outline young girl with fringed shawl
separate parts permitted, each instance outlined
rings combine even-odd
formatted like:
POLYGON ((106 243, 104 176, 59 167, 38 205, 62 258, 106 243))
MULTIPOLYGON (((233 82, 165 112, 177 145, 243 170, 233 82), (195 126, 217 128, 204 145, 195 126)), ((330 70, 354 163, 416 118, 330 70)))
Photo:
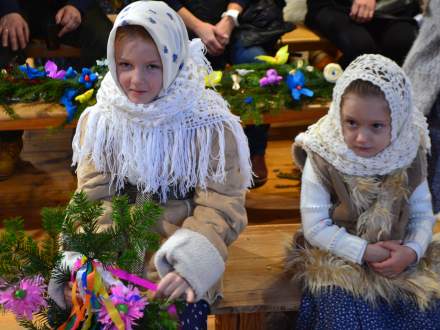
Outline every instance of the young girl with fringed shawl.
POLYGON ((157 296, 173 299, 185 296, 189 306, 180 317, 183 329, 205 329, 209 303, 213 303, 220 294, 220 279, 224 271, 228 245, 234 241, 246 225, 245 192, 251 181, 251 172, 247 142, 238 117, 231 114, 224 99, 216 92, 205 88, 205 76, 210 70, 200 38, 189 41, 186 28, 180 17, 162 1, 139 1, 130 4, 121 11, 109 36, 107 54, 110 72, 104 77, 97 95, 97 104, 88 108, 81 116, 73 142, 73 163, 77 163, 78 191, 84 191, 90 200, 102 200, 106 210, 101 222, 102 226, 110 226, 110 201, 115 194, 129 194, 134 204, 150 199, 160 202, 165 211, 157 226, 157 230, 166 240, 151 260, 142 254, 137 273, 159 282, 157 296))
POLYGON ((286 266, 295 279, 305 285, 297 325, 299 329, 440 329, 440 246, 437 240, 432 240, 432 229, 434 222, 431 199, 426 177, 426 155, 431 147, 423 114, 415 109, 412 102, 410 83, 400 67, 392 61, 380 55, 363 55, 351 63, 337 82, 333 94, 333 100, 328 114, 295 139, 293 150, 294 159, 303 170, 301 198, 302 231, 296 235, 288 254, 286 266))

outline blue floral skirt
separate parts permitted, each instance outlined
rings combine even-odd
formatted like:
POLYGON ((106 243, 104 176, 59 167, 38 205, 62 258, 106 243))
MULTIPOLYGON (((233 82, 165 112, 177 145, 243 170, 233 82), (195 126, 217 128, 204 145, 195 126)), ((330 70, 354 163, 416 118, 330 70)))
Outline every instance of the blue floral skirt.
POLYGON ((416 305, 412 303, 402 301, 391 306, 383 300, 375 307, 361 299, 355 298, 350 294, 340 288, 336 288, 330 292, 325 293, 315 296, 308 292, 303 295, 297 322, 297 330, 309 329, 342 330, 348 329, 352 330, 363 329, 374 330, 378 329, 385 330, 415 330, 419 329, 428 330, 440 329, 440 301, 433 303, 432 308, 424 312, 420 311, 416 305))
POLYGON ((210 308, 208 302, 201 300, 196 303, 192 304, 186 304, 182 312, 179 312, 180 330, 207 330, 207 318, 210 312, 210 308))

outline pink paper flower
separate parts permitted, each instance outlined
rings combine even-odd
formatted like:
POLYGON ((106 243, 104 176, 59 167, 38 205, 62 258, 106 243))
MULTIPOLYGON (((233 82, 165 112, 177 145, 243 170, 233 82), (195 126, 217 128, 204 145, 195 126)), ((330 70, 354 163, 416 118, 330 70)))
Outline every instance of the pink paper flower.
POLYGON ((56 64, 52 61, 48 60, 45 65, 45 67, 44 67, 48 77, 52 78, 53 79, 63 79, 65 76, 67 71, 63 70, 58 71, 58 68, 56 64))
POLYGON ((11 286, 4 291, 0 292, 0 302, 6 310, 13 312, 17 316, 26 318, 30 320, 32 319, 32 314, 47 306, 47 303, 43 297, 46 287, 44 280, 40 275, 33 278, 24 278, 17 285, 11 286))
MULTIPOLYGON (((139 291, 136 287, 119 285, 111 287, 111 293, 110 298, 113 304, 119 312, 121 318, 125 325, 125 330, 131 330, 133 325, 136 325, 135 321, 143 316, 143 311, 147 303, 147 299, 141 296, 139 291)), ((105 307, 103 306, 100 311, 98 320, 103 326, 102 330, 117 330, 117 327, 113 323, 105 307)))

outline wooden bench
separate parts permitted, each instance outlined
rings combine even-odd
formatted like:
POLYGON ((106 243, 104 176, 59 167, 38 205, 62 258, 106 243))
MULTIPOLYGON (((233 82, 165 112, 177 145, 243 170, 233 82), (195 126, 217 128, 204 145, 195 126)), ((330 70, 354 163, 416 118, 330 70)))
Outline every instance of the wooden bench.
POLYGON ((283 260, 285 256, 286 249, 293 236, 300 226, 299 222, 291 224, 262 225, 248 226, 235 242, 229 248, 229 255, 223 280, 223 292, 224 298, 216 305, 212 306, 212 314, 216 314, 216 330, 258 330, 263 328, 264 313, 268 312, 291 311, 298 310, 301 294, 300 288, 294 285, 283 272, 283 260))
MULTIPOLYGON (((40 103, 20 103, 12 105, 12 107, 19 118, 13 119, 0 107, 0 131, 5 130, 27 130, 42 129, 61 126, 66 118, 66 111, 63 105, 58 104, 40 103)), ((283 110, 278 114, 269 114, 263 116, 266 123, 280 123, 291 122, 297 125, 308 125, 313 123, 327 113, 328 109, 328 105, 311 105, 301 110, 283 110)), ((76 122, 72 122, 69 126, 75 126, 76 122)))
POLYGON ((293 30, 284 34, 280 39, 280 44, 289 46, 289 52, 302 51, 323 50, 329 53, 329 54, 334 55, 337 53, 337 49, 331 42, 312 31, 303 25, 297 25, 297 27, 293 30))

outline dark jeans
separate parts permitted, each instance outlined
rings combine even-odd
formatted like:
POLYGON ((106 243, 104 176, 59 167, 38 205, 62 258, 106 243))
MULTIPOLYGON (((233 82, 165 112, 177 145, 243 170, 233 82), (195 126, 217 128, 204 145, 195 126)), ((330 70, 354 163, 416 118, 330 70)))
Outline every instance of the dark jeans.
MULTIPOLYGON (((267 146, 268 132, 271 125, 265 124, 261 125, 247 125, 244 130, 246 135, 248 139, 250 151, 251 156, 256 155, 264 155, 267 146)), ((243 47, 239 41, 234 41, 230 47, 230 59, 233 64, 251 63, 257 61, 255 58, 256 56, 266 54, 266 50, 259 46, 247 47, 243 47)))
POLYGON ((428 159, 428 181, 432 195, 433 209, 435 213, 440 212, 440 93, 439 93, 427 119, 429 127, 429 131, 431 140, 431 153, 428 159))
POLYGON ((417 23, 413 20, 400 20, 373 18, 370 22, 364 23, 357 23, 350 18, 348 14, 332 7, 324 7, 315 14, 308 13, 306 24, 331 41, 343 54, 340 63, 344 68, 357 57, 363 54, 378 53, 383 55, 392 59, 401 65, 407 53, 411 47, 416 37, 418 30, 417 23))
MULTIPOLYGON (((81 48, 80 66, 85 66, 89 67, 95 64, 96 60, 102 58, 106 57, 107 40, 112 26, 111 22, 96 3, 86 11, 82 16, 82 23, 77 29, 64 35, 60 40, 61 43, 81 48)), ((54 18, 58 8, 48 8, 38 1, 28 1, 22 5, 22 12, 20 13, 27 22, 31 33, 31 37, 46 39, 47 33, 48 25, 54 23, 54 18)), ((22 51, 13 52, 8 48, 0 47, 0 67, 3 67, 13 60, 14 56, 18 56, 22 55, 22 51)))

